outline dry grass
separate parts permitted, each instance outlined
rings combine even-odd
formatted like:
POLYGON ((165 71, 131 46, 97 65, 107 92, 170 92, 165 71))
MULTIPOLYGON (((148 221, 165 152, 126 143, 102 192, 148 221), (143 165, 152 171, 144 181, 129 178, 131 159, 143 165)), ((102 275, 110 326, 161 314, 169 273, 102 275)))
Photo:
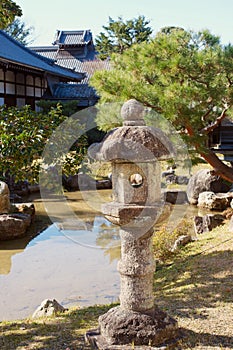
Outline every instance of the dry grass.
POLYGON ((160 307, 168 311, 168 313, 177 319, 180 327, 184 336, 181 342, 180 349, 193 349, 198 350, 203 349, 233 349, 233 233, 228 230, 228 226, 226 225, 210 232, 199 236, 199 240, 188 245, 172 265, 164 267, 156 273, 155 278, 156 299, 160 307))

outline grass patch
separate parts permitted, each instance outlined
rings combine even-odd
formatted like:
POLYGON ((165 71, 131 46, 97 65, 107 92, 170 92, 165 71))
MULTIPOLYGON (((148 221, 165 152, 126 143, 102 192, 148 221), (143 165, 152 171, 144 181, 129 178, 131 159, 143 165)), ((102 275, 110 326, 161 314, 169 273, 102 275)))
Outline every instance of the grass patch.
POLYGON ((81 309, 76 308, 72 308, 56 317, 44 318, 36 320, 26 319, 26 320, 10 322, 4 322, 0 323, 0 349, 5 350, 18 349, 16 350, 30 349, 53 350, 67 349, 71 350, 76 349, 90 349, 89 345, 85 343, 83 334, 84 335, 87 330, 97 326, 97 321, 99 316, 107 311, 112 305, 106 306, 94 306, 81 309))
POLYGON ((198 241, 193 242, 182 248, 174 258, 173 262, 168 264, 160 264, 155 274, 154 283, 156 301, 160 307, 168 311, 168 313, 177 319, 180 326, 183 330, 184 337, 182 341, 181 349, 233 349, 233 322, 232 324, 233 315, 233 233, 229 231, 227 223, 226 225, 216 228, 210 232, 200 235, 198 241))
MULTIPOLYGON (((197 241, 190 243, 179 251, 169 262, 159 262, 154 277, 154 283, 155 299, 158 306, 176 319, 182 331, 183 337, 176 349, 212 350, 223 349, 228 350, 233 349, 233 291, 233 233, 229 231, 227 224, 199 236, 197 241)), ((85 343, 84 338, 85 331, 98 326, 98 317, 114 305, 96 306, 79 309, 73 308, 58 316, 34 321, 30 319, 12 322, 0 322, 0 349, 5 350, 39 349, 48 350, 67 350, 90 349, 89 345, 85 343)))

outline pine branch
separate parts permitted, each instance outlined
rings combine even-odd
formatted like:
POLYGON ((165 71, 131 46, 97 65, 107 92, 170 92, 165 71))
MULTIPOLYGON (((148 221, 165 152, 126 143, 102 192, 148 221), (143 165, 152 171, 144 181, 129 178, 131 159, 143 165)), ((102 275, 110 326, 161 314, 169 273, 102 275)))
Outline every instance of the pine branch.
POLYGON ((200 131, 201 134, 208 134, 212 131, 217 127, 218 127, 222 120, 226 117, 226 113, 228 109, 228 107, 227 107, 223 109, 221 115, 218 117, 217 118, 213 123, 207 126, 200 131))

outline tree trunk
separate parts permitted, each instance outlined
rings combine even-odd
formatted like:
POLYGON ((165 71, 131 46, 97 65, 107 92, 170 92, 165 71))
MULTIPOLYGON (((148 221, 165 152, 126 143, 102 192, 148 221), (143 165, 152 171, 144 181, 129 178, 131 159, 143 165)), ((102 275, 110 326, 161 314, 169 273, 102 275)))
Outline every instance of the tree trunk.
POLYGON ((200 152, 198 151, 198 147, 196 147, 197 150, 206 161, 213 167, 216 172, 216 174, 220 176, 224 179, 228 181, 233 183, 233 168, 229 166, 228 166, 219 159, 216 155, 216 154, 209 150, 205 153, 200 152))
MULTIPOLYGON (((201 151, 199 146, 196 142, 194 145, 198 153, 213 167, 217 175, 221 176, 224 179, 232 183, 233 183, 233 168, 229 166, 228 166, 219 159, 214 152, 213 153, 210 149, 205 152, 201 151)), ((192 137, 194 136, 194 132, 190 124, 186 124, 186 130, 188 134, 192 137)))

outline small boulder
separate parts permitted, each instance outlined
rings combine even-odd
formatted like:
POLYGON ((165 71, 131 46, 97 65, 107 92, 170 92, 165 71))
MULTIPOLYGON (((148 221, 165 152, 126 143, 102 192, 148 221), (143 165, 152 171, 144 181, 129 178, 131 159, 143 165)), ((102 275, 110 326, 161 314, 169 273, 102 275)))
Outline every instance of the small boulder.
POLYGON ((186 191, 176 189, 174 190, 168 190, 164 192, 164 200, 169 203, 174 204, 180 204, 187 203, 188 201, 186 191))
POLYGON ((0 214, 8 213, 10 210, 11 205, 10 204, 10 192, 8 186, 5 182, 0 181, 0 214))
POLYGON ((18 213, 14 213, 12 214, 1 214, 0 217, 0 241, 3 240, 9 240, 22 237, 25 235, 27 230, 31 223, 31 216, 28 214, 18 213))
POLYGON ((187 185, 189 181, 189 178, 186 176, 178 175, 176 181, 177 184, 182 185, 187 185))
POLYGON ((213 192, 208 191, 200 193, 200 194, 198 198, 198 204, 197 202, 198 207, 209 208, 207 209, 213 210, 217 210, 222 211, 230 207, 230 204, 232 200, 232 193, 220 193, 216 194, 213 192))
POLYGON ((208 214, 204 216, 195 216, 194 219, 194 226, 196 234, 199 234, 210 231, 216 227, 222 225, 224 222, 225 218, 223 215, 219 214, 208 214))
POLYGON ((178 237, 175 242, 171 250, 173 252, 175 252, 179 247, 184 246, 193 241, 194 241, 194 240, 191 235, 182 235, 178 237))
POLYGON ((229 188, 230 187, 226 185, 221 177, 216 175, 214 171, 208 169, 204 169, 199 171, 191 177, 188 183, 187 188, 187 196, 190 203, 196 205, 198 202, 198 198, 200 193, 208 191, 216 193, 224 192, 228 192, 229 188))
POLYGON ((15 204, 10 208, 13 208, 14 212, 17 212, 30 215, 32 222, 35 216, 35 207, 33 203, 17 203, 19 204, 15 204))
POLYGON ((67 310, 54 299, 53 300, 47 299, 45 299, 35 311, 32 316, 33 319, 37 318, 46 317, 52 316, 65 311, 67 310))
POLYGON ((28 185, 28 186, 29 193, 33 194, 31 193, 36 193, 40 191, 40 187, 39 184, 35 184, 31 185, 28 185))
POLYGON ((63 180, 64 187, 69 191, 86 190, 95 189, 96 187, 96 181, 88 175, 83 173, 78 173, 80 174, 71 175, 67 178, 66 179, 65 181, 63 180))
POLYGON ((112 189, 112 184, 111 180, 107 179, 102 179, 104 180, 96 180, 96 189, 112 189))

